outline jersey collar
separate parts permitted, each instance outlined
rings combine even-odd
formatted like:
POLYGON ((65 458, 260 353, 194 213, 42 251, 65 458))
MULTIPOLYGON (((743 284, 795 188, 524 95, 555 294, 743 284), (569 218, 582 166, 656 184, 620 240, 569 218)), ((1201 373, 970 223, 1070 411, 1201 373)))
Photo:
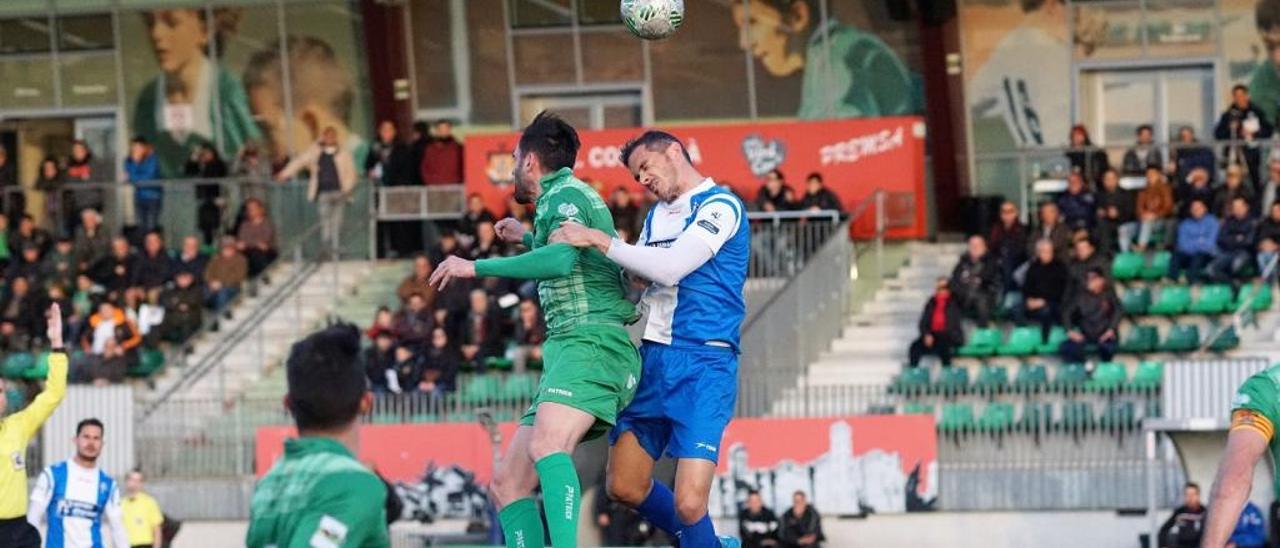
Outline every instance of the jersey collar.
POLYGON ((354 458, 350 451, 341 443, 331 438, 318 436, 311 436, 286 439, 284 447, 286 456, 299 456, 307 454, 324 453, 337 454, 354 458))
POLYGON ((550 189, 570 179, 574 175, 571 167, 563 167, 556 171, 545 175, 539 181, 542 195, 546 195, 550 189))
POLYGON ((671 202, 666 205, 671 206, 680 206, 689 203, 693 196, 709 190, 716 187, 715 181, 708 177, 700 183, 679 196, 671 202))

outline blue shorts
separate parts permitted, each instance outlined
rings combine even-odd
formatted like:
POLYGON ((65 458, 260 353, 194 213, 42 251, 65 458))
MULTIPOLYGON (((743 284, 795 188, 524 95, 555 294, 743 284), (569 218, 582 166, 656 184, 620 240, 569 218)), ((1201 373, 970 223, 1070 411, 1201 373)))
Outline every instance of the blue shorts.
POLYGON ((609 434, 611 446, 623 432, 632 431, 642 447, 656 460, 665 454, 674 458, 699 458, 716 462, 723 433, 732 417, 736 399, 738 362, 736 352, 731 349, 711 346, 694 348, 676 347, 645 341, 641 347, 642 375, 634 398, 618 417, 616 425, 609 434))

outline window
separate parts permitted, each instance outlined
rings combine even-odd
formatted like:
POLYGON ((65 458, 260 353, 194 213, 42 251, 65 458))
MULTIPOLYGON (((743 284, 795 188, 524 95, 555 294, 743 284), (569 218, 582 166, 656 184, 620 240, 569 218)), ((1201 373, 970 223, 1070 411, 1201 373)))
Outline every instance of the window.
POLYGON ((58 18, 59 42, 59 48, 63 51, 80 51, 109 50, 113 48, 115 44, 112 21, 110 14, 96 14, 94 15, 84 15, 66 16, 58 18))
POLYGON ((569 26, 572 24, 572 0, 509 0, 510 20, 513 28, 527 28, 569 26))
POLYGON ((46 53, 51 50, 49 19, 42 17, 21 18, 0 20, 0 54, 46 53))
POLYGON ((414 61, 412 69, 417 97, 417 107, 425 109, 455 107, 458 103, 454 59, 452 19, 449 0, 420 0, 409 4, 411 31, 408 38, 414 61))

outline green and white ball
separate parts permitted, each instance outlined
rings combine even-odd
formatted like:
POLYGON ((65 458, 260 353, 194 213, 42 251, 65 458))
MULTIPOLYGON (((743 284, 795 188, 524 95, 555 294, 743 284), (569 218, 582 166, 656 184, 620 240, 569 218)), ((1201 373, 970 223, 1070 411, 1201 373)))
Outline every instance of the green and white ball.
POLYGON ((622 21, 632 33, 641 38, 649 40, 654 40, 666 38, 675 32, 683 21, 684 15, 684 0, 621 0, 620 10, 622 21))

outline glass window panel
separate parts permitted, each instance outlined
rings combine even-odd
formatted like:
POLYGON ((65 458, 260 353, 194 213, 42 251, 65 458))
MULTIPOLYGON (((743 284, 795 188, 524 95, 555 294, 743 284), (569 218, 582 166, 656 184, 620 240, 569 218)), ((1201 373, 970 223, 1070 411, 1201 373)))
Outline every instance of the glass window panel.
POLYGON ((639 127, 643 125, 641 109, 639 106, 629 106, 620 105, 616 106, 604 106, 604 128, 624 128, 639 127))
POLYGON ((27 53, 39 53, 51 51, 49 20, 44 17, 29 17, 12 19, 0 20, 0 54, 27 53))
POLYGON ((506 31, 502 18, 494 16, 503 10, 502 0, 467 0, 466 12, 468 40, 467 50, 470 73, 471 124, 498 124, 509 127, 512 119, 512 108, 507 68, 506 31))
POLYGON ((651 42, 650 51, 655 118, 660 122, 706 119, 743 118, 749 117, 745 53, 739 44, 739 33, 731 7, 715 2, 686 2, 686 19, 678 33, 664 40, 651 42))
POLYGON ((62 95, 63 105, 71 107, 86 106, 115 106, 117 102, 116 58, 114 52, 84 54, 80 53, 59 55, 59 62, 62 81, 62 95))
POLYGON ((578 0, 579 23, 585 25, 596 25, 621 24, 620 15, 620 2, 609 0, 578 0))
POLYGON ((412 68, 419 108, 446 108, 456 106, 458 102, 454 66, 450 0, 421 0, 410 4, 411 32, 408 40, 413 52, 414 64, 412 68))
POLYGON ((9 15, 33 15, 45 13, 49 10, 49 0, 2 0, 0 3, 0 14, 9 15))
POLYGON ((1081 6, 1073 12, 1074 38, 1076 45, 1074 53, 1076 59, 1103 59, 1142 57, 1143 40, 1142 11, 1137 1, 1126 3, 1087 5, 1081 6))
POLYGON ((59 29, 59 47, 64 51, 82 51, 112 49, 114 45, 113 25, 110 14, 63 16, 58 19, 59 29))
POLYGON ((47 108, 54 107, 53 79, 51 58, 47 57, 25 58, 0 59, 0 109, 47 108))
POLYGON ((1146 26, 1149 40, 1148 53, 1153 56, 1215 55, 1217 51, 1217 13, 1213 0, 1152 0, 1147 2, 1146 26))
POLYGON ((583 58, 584 81, 592 82, 641 81, 644 77, 643 42, 624 30, 614 32, 585 32, 581 34, 581 43, 583 58))
POLYGON ((511 24, 516 28, 567 26, 572 24, 572 17, 571 0, 509 0, 511 24))
POLYGON ((1157 90, 1156 75, 1144 72, 1122 72, 1104 75, 1101 82, 1103 116, 1104 126, 1099 144, 1120 144, 1132 141, 1137 127, 1146 124, 1154 124, 1158 119, 1156 110, 1157 100, 1157 90))
POLYGON ((574 48, 572 36, 568 34, 554 34, 550 35, 517 36, 512 40, 516 67, 516 83, 521 84, 568 84, 576 81, 576 72, 573 52, 574 48))

